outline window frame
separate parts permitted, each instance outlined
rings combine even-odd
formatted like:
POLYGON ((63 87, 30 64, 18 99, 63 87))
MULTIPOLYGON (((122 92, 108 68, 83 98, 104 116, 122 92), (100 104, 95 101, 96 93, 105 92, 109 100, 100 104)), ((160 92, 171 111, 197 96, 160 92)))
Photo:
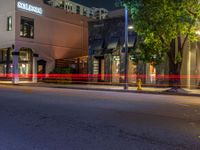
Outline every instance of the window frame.
POLYGON ((13 25, 13 17, 12 16, 8 16, 7 19, 7 31, 12 31, 13 25))
POLYGON ((21 16, 20 19, 20 37, 24 38, 33 39, 34 39, 35 35, 35 20, 32 18, 21 16), (26 22, 30 22, 32 23, 27 26, 27 32, 26 30, 27 34, 28 35, 24 35, 25 33, 25 27, 24 29, 25 25, 26 22), (32 29, 34 31, 31 31, 31 30, 31 24, 33 28, 32 29), (32 32, 33 35, 31 35, 32 32))

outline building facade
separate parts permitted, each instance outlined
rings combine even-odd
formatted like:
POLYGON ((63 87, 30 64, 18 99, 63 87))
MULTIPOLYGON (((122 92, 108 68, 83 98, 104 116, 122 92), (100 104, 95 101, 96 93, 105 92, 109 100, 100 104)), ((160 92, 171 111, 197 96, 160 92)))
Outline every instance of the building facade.
POLYGON ((106 18, 108 14, 108 10, 104 8, 100 8, 92 7, 91 8, 75 2, 68 0, 50 0, 46 2, 52 6, 59 8, 61 8, 67 11, 68 12, 75 13, 73 14, 78 14, 89 17, 89 18, 93 19, 97 19, 99 20, 104 19, 106 18))
MULTIPOLYGON (((98 81, 107 82, 113 84, 119 84, 124 82, 124 33, 125 24, 124 23, 124 10, 116 10, 118 11, 109 12, 108 18, 100 21, 93 21, 89 22, 89 41, 90 45, 89 48, 89 73, 95 75, 97 76, 91 80, 98 81)), ((133 63, 134 56, 129 55, 128 76, 129 84, 136 85, 138 78, 141 78, 143 83, 148 86, 169 86, 170 79, 168 75, 170 75, 169 68, 169 62, 167 56, 164 63, 154 66, 153 62, 145 63, 140 61, 137 65, 133 63)), ((183 64, 181 70, 181 83, 183 87, 194 88, 199 88, 200 84, 200 42, 190 44, 188 43, 184 51, 183 58, 183 64)), ((137 39, 137 35, 134 31, 134 27, 132 25, 131 20, 129 20, 129 53, 134 46, 137 39)))
MULTIPOLYGON (((23 75, 42 73, 40 74, 50 73, 55 67, 55 61, 61 59, 77 58, 87 56, 88 52, 88 30, 87 17, 75 14, 67 13, 65 11, 51 7, 48 5, 44 4, 43 0, 39 0, 35 1, 31 0, 1 0, 0 3, 0 70, 0 74, 3 75, 10 74, 10 73, 14 74, 13 80, 14 84, 19 82, 19 75, 23 75)), ((36 77, 33 77, 33 80, 36 80, 36 77)))
MULTIPOLYGON (((119 84, 124 82, 124 60, 125 55, 124 51, 125 47, 125 39, 124 30, 125 28, 124 23, 124 19, 123 10, 120 10, 118 13, 122 15, 113 16, 116 12, 116 11, 112 13, 115 13, 106 19, 98 21, 90 21, 89 24, 89 44, 90 42, 89 49, 89 73, 95 75, 97 76, 91 80, 105 82, 115 84, 119 84)), ((134 75, 136 71, 136 67, 132 62, 130 57, 129 59, 129 79, 130 83, 136 83, 136 77, 132 76, 133 75, 134 75)), ((129 51, 134 47, 136 40, 137 36, 133 29, 129 28, 129 38, 128 45, 129 51)), ((131 27, 131 23, 130 21, 130 25, 131 27)))

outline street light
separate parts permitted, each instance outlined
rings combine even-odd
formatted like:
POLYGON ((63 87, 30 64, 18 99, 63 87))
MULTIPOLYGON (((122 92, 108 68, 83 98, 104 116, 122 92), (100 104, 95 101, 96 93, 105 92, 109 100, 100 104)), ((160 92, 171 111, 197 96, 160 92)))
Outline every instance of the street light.
POLYGON ((124 5, 125 7, 125 55, 124 60, 125 58, 124 63, 124 90, 128 90, 128 8, 126 4, 124 5))
POLYGON ((134 28, 135 27, 131 25, 129 26, 128 27, 129 30, 133 30, 134 28))
MULTIPOLYGON (((128 90, 128 30, 130 27, 128 27, 128 8, 124 1, 125 0, 116 0, 115 6, 116 5, 118 7, 124 6, 125 8, 125 48, 124 63, 124 90, 128 90)), ((133 30, 133 27, 131 27, 132 28, 133 30)))

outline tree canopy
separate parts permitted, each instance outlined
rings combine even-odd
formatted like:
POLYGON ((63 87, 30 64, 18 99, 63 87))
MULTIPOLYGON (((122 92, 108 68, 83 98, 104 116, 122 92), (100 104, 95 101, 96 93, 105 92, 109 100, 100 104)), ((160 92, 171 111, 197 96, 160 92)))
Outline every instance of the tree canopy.
POLYGON ((200 29, 199 23, 200 15, 200 0, 124 0, 124 4, 127 5, 132 16, 133 21, 135 30, 138 35, 138 41, 134 50, 132 50, 132 54, 134 58, 134 61, 142 60, 145 62, 153 62, 158 64, 162 62, 167 53, 172 49, 172 41, 177 41, 178 45, 178 51, 177 55, 173 58, 170 59, 176 64, 180 64, 181 66, 182 61, 183 51, 188 41, 193 41, 197 40, 197 36, 196 32, 200 29))

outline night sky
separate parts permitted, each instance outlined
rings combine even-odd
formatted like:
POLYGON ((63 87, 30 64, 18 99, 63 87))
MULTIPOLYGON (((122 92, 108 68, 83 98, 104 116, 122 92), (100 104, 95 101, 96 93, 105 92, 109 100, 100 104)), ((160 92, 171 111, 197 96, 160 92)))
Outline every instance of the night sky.
POLYGON ((110 10, 116 9, 115 4, 114 6, 115 0, 73 0, 71 1, 77 2, 84 5, 91 7, 102 7, 107 9, 110 10))

